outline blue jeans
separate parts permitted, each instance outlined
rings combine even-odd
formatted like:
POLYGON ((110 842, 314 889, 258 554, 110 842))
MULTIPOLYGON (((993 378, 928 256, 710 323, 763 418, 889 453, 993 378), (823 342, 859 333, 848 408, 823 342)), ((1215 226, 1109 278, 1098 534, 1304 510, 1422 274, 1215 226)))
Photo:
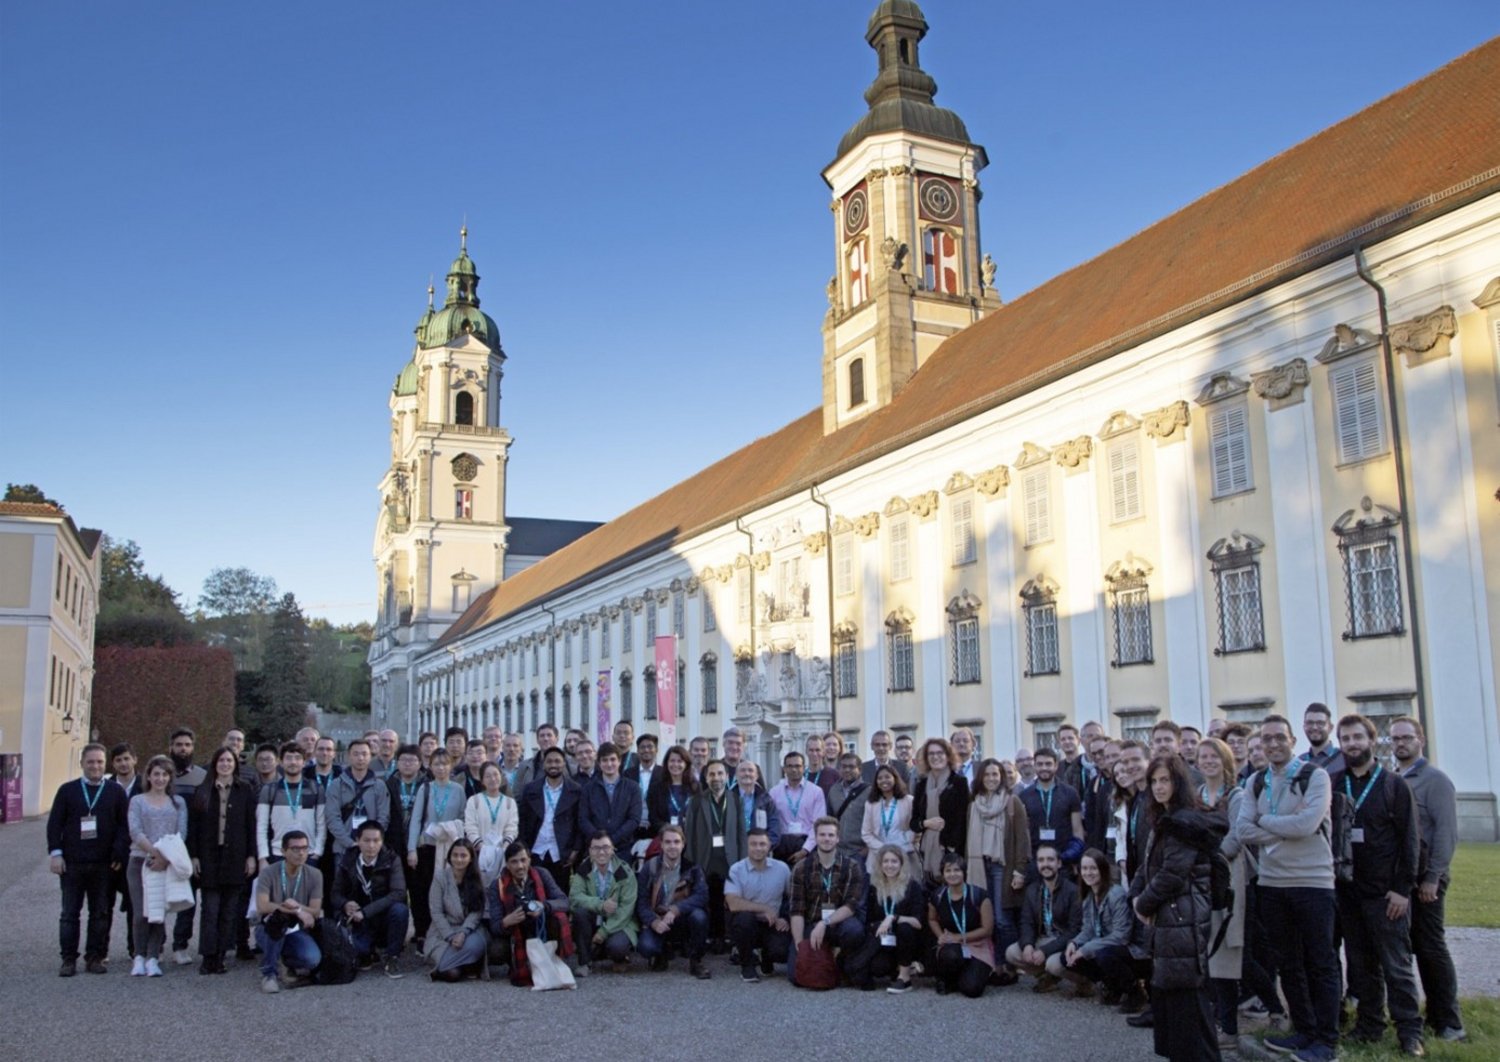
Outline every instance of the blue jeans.
POLYGON ((86 899, 89 908, 85 956, 89 961, 107 957, 112 919, 112 873, 107 864, 66 863, 66 869, 60 877, 62 900, 59 928, 60 952, 64 960, 76 960, 79 954, 80 916, 86 899))
POLYGON ((1294 1031, 1335 1050, 1340 1042, 1338 1025, 1341 990, 1341 972, 1334 944, 1335 894, 1333 889, 1293 887, 1292 888, 1261 886, 1258 894, 1261 902, 1260 913, 1277 954, 1277 964, 1294 1031))
POLYGON ((641 926, 636 949, 643 958, 652 959, 665 955, 668 943, 677 943, 679 951, 683 950, 691 961, 701 960, 705 952, 710 920, 707 912, 701 909, 695 909, 676 921, 665 936, 657 934, 648 923, 641 926))
POLYGON ((1004 882, 1008 872, 1004 865, 985 859, 986 884, 994 915, 994 943, 997 960, 1002 962, 1007 949, 1019 941, 1018 915, 1020 908, 1001 907, 1000 901, 1004 888, 1004 882))
POLYGON ((350 927, 356 949, 363 955, 372 953, 377 947, 382 947, 386 957, 399 956, 403 948, 409 921, 409 908, 404 904, 396 902, 376 916, 367 916, 350 927))
POLYGON ((261 924, 255 927, 257 941, 262 951, 260 966, 262 977, 276 977, 278 960, 284 960, 289 970, 311 971, 321 963, 321 952, 313 933, 305 929, 284 935, 278 939, 272 939, 261 924))

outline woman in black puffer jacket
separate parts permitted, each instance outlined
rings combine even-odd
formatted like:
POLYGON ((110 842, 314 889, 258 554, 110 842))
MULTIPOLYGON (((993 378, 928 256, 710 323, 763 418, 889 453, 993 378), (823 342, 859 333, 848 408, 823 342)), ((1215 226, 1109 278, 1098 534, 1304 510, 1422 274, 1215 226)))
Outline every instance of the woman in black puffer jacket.
POLYGON ((1147 925, 1152 957, 1152 999, 1155 1053, 1176 1062, 1218 1062, 1220 1056, 1209 991, 1207 953, 1211 938, 1211 852, 1218 848, 1225 831, 1223 824, 1201 810, 1182 759, 1175 755, 1155 757, 1148 770, 1151 799, 1148 815, 1151 831, 1147 857, 1130 887, 1135 912, 1147 925))

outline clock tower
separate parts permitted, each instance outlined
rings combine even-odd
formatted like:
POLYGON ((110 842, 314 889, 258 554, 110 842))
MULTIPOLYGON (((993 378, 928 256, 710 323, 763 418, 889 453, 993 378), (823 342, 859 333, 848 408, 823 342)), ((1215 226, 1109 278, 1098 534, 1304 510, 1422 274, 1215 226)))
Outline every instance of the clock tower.
POLYGON ((994 265, 980 253, 977 175, 988 163, 984 148, 972 142, 959 116, 935 104, 936 82, 919 67, 918 48, 929 26, 914 0, 883 0, 869 20, 865 37, 878 57, 877 77, 864 94, 870 110, 842 137, 835 160, 821 174, 834 193, 832 202, 837 270, 827 288, 829 307, 823 326, 823 405, 825 435, 887 404, 945 339, 1001 305, 993 285, 994 265))

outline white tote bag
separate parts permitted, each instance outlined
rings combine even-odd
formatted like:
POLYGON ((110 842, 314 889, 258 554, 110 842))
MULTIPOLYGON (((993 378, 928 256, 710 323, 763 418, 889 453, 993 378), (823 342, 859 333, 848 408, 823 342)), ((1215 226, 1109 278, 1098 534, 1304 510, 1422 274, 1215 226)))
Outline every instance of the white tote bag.
POLYGON ((575 978, 565 962, 556 955, 556 942, 533 938, 526 941, 526 951, 531 973, 533 991, 545 991, 576 988, 575 978))

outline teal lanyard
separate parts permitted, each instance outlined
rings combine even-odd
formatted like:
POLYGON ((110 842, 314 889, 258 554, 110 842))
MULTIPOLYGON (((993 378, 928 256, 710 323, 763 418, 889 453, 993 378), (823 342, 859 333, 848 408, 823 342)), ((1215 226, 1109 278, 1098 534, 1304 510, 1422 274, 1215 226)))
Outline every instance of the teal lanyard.
POLYGON ((283 896, 283 901, 295 898, 295 892, 299 889, 303 874, 303 870, 299 868, 298 872, 289 885, 285 867, 287 866, 284 861, 279 865, 283 896))
POLYGON ((101 781, 91 796, 89 790, 89 784, 86 780, 80 779, 83 790, 87 815, 92 816, 96 805, 101 798, 105 783, 101 781))
POLYGON ((798 821, 800 813, 800 808, 806 793, 805 789, 800 790, 797 801, 793 803, 791 797, 791 790, 788 786, 786 790, 786 799, 791 821, 794 824, 798 821))
POLYGON ((441 799, 439 800, 435 792, 433 798, 435 802, 435 817, 437 821, 445 821, 444 817, 447 804, 451 794, 451 782, 441 784, 441 799))
POLYGON ((825 872, 820 871, 822 882, 824 899, 827 904, 832 905, 833 897, 833 883, 836 866, 825 872))
POLYGON ((894 897, 887 897, 882 901, 886 917, 895 917, 896 902, 894 897))
POLYGON ((1043 885, 1043 914, 1045 931, 1046 935, 1051 935, 1053 923, 1053 898, 1052 891, 1045 885, 1043 885))
MULTIPOLYGON (((967 932, 967 906, 969 885, 964 884, 960 909, 955 911, 950 890, 945 890, 948 909, 959 934, 965 937, 967 932)), ((1047 921, 1050 929, 1050 901, 1048 907, 1047 921)))
POLYGON ((1357 815, 1377 780, 1383 771, 1383 767, 1378 765, 1367 780, 1358 798, 1354 798, 1349 775, 1346 773, 1344 779, 1344 785, 1346 796, 1354 800, 1354 814, 1357 815))
POLYGON ((283 775, 281 783, 288 807, 294 816, 300 814, 303 790, 303 780, 299 779, 295 799, 283 775))
MULTIPOLYGON (((1268 801, 1268 809, 1270 814, 1275 815, 1279 804, 1279 798, 1274 787, 1274 768, 1268 766, 1265 775, 1265 785, 1268 801)), ((1299 760, 1294 759, 1287 767, 1286 775, 1289 789, 1291 779, 1298 769, 1299 760)))
POLYGON ((682 805, 678 798, 676 790, 679 787, 673 786, 669 788, 669 803, 671 811, 673 817, 679 817, 682 810, 682 805))
POLYGON ((1222 799, 1228 787, 1221 783, 1221 785, 1215 793, 1212 801, 1209 800, 1209 796, 1206 784, 1200 786, 1200 797, 1203 804, 1207 807, 1211 808, 1217 806, 1218 802, 1222 799))
POLYGON ((1044 792, 1041 797, 1044 802, 1044 826, 1048 828, 1052 827, 1051 817, 1053 797, 1055 790, 1055 785, 1044 792))
POLYGON ((742 791, 743 811, 743 815, 745 827, 748 832, 751 827, 755 810, 755 798, 753 792, 748 801, 743 801, 743 793, 742 791))
POLYGON ((708 802, 709 806, 709 812, 712 826, 715 833, 722 835, 727 808, 710 797, 708 802))
POLYGON ((888 840, 894 823, 897 807, 896 799, 892 799, 888 806, 882 801, 880 813, 882 832, 882 837, 888 840))
POLYGON ((492 825, 496 824, 499 813, 504 803, 504 797, 503 794, 499 802, 492 803, 487 793, 481 793, 480 795, 483 799, 488 809, 492 825))
POLYGON ((413 802, 418 785, 415 781, 409 784, 404 781, 400 781, 400 801, 403 812, 409 812, 413 802))

